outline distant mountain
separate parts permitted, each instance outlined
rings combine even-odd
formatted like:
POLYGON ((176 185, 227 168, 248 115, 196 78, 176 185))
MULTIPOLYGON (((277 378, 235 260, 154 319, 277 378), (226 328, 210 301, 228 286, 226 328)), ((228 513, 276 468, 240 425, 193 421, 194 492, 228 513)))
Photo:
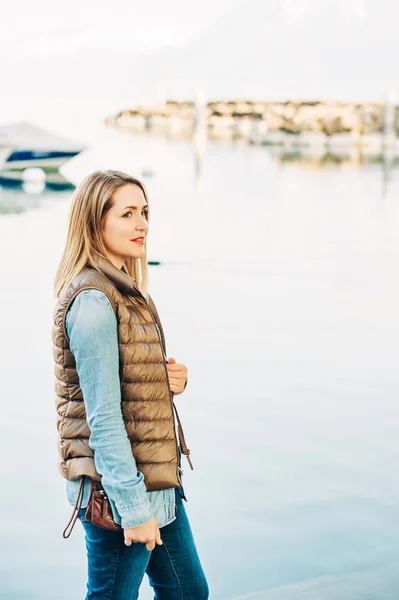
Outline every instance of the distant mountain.
POLYGON ((193 97, 198 89, 202 88, 210 99, 231 97, 273 99, 291 98, 296 99, 330 98, 348 100, 380 100, 386 91, 399 90, 399 78, 397 66, 399 55, 399 36, 397 32, 399 5, 391 0, 249 0, 236 6, 221 18, 204 34, 182 47, 174 47, 134 61, 133 74, 138 90, 141 82, 164 88, 166 96, 193 97))

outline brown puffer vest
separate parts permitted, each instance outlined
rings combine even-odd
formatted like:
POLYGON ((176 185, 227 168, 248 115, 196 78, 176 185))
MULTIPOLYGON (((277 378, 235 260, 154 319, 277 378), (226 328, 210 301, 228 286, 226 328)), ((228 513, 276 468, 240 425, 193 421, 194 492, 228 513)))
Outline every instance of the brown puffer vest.
POLYGON ((125 272, 116 268, 108 259, 98 256, 96 263, 101 272, 89 267, 82 270, 62 292, 55 308, 52 335, 56 379, 55 383, 58 437, 59 469, 64 478, 74 481, 84 474, 100 481, 102 476, 96 470, 92 451, 88 443, 90 432, 86 419, 85 408, 74 357, 71 351, 65 325, 67 310, 79 292, 85 289, 97 289, 106 294, 116 314, 118 326, 122 412, 125 426, 137 467, 143 474, 148 492, 181 485, 180 472, 180 456, 175 427, 174 410, 176 414, 181 452, 187 456, 191 469, 190 452, 186 445, 183 432, 170 388, 165 359, 166 353, 164 333, 152 298, 147 302, 136 286, 136 282, 125 272))

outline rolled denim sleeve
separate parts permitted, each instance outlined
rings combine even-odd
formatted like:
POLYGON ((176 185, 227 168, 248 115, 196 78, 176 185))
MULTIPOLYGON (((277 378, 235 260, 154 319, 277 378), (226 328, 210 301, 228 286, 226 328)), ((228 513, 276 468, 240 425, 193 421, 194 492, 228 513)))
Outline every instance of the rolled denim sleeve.
POLYGON ((87 421, 91 432, 88 444, 93 451, 96 469, 102 477, 102 484, 106 492, 113 500, 120 515, 123 528, 137 527, 149 521, 153 517, 151 503, 148 497, 143 474, 138 471, 124 424, 121 407, 121 393, 119 373, 119 352, 116 316, 107 296, 99 290, 89 289, 79 293, 68 311, 66 325, 71 351, 74 356, 85 405, 87 421))

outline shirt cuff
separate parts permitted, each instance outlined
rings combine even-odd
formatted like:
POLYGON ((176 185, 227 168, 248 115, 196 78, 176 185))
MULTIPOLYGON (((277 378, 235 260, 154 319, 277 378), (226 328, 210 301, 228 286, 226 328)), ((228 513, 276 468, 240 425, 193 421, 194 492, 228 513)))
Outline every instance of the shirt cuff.
POLYGON ((123 529, 138 527, 148 522, 154 516, 151 504, 148 498, 144 498, 142 502, 135 502, 131 507, 127 507, 122 510, 118 508, 118 511, 121 517, 121 525, 123 529))

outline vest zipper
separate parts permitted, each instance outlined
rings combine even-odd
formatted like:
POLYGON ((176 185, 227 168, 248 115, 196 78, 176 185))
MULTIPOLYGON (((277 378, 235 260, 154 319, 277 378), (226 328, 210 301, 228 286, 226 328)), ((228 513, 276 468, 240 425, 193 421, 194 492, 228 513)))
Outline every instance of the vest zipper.
MULTIPOLYGON (((176 430, 176 425, 173 404, 173 400, 170 388, 167 369, 167 357, 163 346, 162 339, 159 327, 154 318, 151 310, 148 305, 148 307, 151 315, 156 328, 160 344, 162 351, 163 358, 166 374, 170 400, 171 404, 172 413, 174 430, 174 435, 176 443, 176 447, 178 462, 180 457, 178 444, 176 430)), ((182 471, 178 464, 176 472, 178 480, 182 487, 182 482, 180 474, 182 471)))
MULTIPOLYGON (((166 373, 166 379, 169 392, 169 396, 171 405, 173 422, 174 438, 175 438, 177 458, 180 463, 179 457, 180 457, 176 431, 176 424, 174 412, 173 400, 169 382, 168 374, 167 369, 167 357, 163 345, 162 338, 159 327, 156 321, 148 302, 138 289, 137 290, 142 297, 151 317, 156 329, 162 353, 165 371, 166 373)), ((182 486, 182 482, 180 474, 180 465, 177 465, 176 473, 179 484, 182 486)))

